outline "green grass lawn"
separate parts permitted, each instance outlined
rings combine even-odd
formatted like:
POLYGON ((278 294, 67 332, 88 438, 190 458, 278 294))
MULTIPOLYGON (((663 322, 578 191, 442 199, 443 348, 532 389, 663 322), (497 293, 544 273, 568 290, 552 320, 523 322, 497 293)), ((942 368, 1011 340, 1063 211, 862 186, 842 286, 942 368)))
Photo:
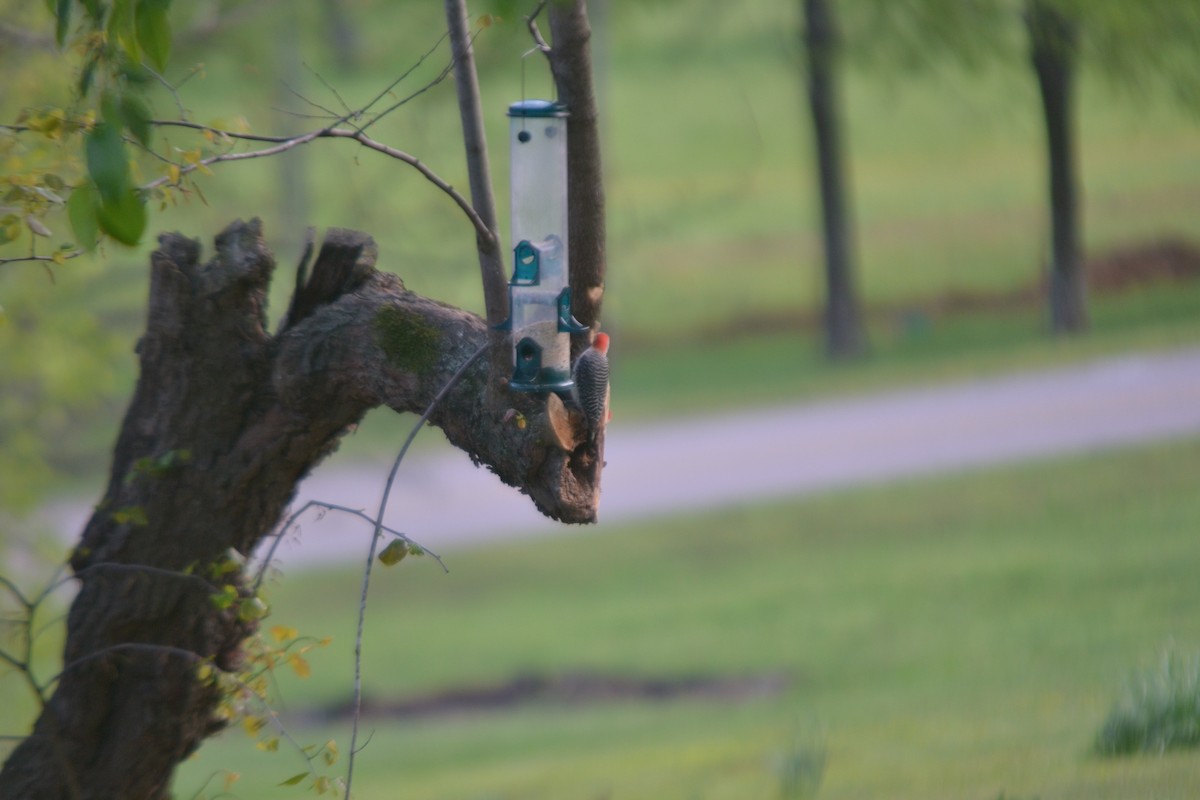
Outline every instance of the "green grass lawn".
MULTIPOLYGON (((1193 441, 898 484, 635 525, 608 526, 587 534, 452 553, 447 576, 431 562, 407 562, 375 574, 364 649, 365 693, 374 700, 457 686, 496 683, 518 674, 587 671, 645 677, 781 675, 789 688, 775 697, 565 707, 542 703, 514 711, 414 720, 366 719, 355 781, 356 797, 469 798, 779 798, 788 772, 814 776, 813 757, 824 757, 821 798, 1189 798, 1200 780, 1200 757, 1194 752, 1108 761, 1090 755, 1091 743, 1129 672, 1154 662, 1162 646, 1200 649, 1198 550, 1200 443, 1193 441)), ((274 622, 336 640, 312 658, 314 675, 305 682, 281 675, 283 707, 293 710, 347 699, 359 578, 347 570, 289 575, 274 589, 274 622)), ((238 730, 213 742, 181 773, 176 792, 187 797, 211 770, 239 771, 241 797, 292 797, 297 790, 270 788, 303 767, 294 753, 263 754, 238 730)), ((348 725, 294 728, 301 744, 335 738, 345 753, 348 725)))

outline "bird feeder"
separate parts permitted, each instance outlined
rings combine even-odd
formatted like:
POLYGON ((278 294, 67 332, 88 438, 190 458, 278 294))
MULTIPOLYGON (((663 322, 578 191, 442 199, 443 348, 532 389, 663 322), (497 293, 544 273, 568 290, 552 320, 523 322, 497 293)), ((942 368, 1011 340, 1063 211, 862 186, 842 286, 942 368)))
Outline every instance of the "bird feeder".
POLYGON ((563 391, 572 388, 570 364, 570 333, 587 330, 571 317, 567 236, 567 108, 559 103, 541 100, 529 100, 512 104, 509 109, 511 162, 510 167, 512 237, 515 269, 510 283, 510 315, 504 326, 512 331, 513 351, 513 372, 509 387, 522 391, 549 392, 563 391))

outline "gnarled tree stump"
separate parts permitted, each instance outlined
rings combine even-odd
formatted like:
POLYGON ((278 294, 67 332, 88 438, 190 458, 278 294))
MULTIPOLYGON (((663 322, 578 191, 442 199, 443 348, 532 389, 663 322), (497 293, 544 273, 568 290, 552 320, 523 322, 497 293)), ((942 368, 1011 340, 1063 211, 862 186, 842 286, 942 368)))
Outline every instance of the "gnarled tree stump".
MULTIPOLYGON (((242 643, 256 624, 210 602, 218 587, 205 570, 234 550, 246 556, 279 524, 298 483, 369 409, 380 405, 421 414, 450 377, 492 336, 481 318, 408 292, 399 278, 375 269, 376 247, 368 235, 331 230, 308 278, 302 266, 291 306, 277 334, 267 332, 266 299, 274 262, 255 221, 233 223, 216 238, 216 256, 202 264, 200 243, 178 234, 164 235, 152 257, 148 325, 138 345, 141 373, 117 442, 108 487, 71 558, 79 589, 69 615, 63 674, 30 736, 12 753, 0 774, 0 798, 166 798, 174 767, 222 724, 214 715, 219 692, 195 676, 201 661, 229 671, 237 667, 242 643)), ((544 396, 514 393, 489 385, 488 359, 478 359, 430 417, 454 445, 530 496, 542 513, 566 523, 595 521, 600 460, 594 445, 581 444, 570 453, 546 435, 544 396), (510 410, 535 423, 518 427, 510 410)), ((234 571, 218 583, 242 585, 242 575, 234 571)))

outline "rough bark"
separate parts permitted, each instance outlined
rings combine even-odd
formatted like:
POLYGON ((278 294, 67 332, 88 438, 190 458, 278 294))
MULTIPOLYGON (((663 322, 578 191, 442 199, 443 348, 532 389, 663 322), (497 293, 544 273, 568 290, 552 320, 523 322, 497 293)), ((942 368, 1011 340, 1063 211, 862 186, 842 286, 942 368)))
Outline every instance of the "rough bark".
POLYGON ((1056 333, 1080 332, 1088 327, 1085 281, 1080 255, 1080 229, 1073 126, 1073 110, 1075 34, 1073 23, 1059 11, 1038 0, 1030 0, 1025 17, 1030 36, 1032 61, 1039 85, 1046 128, 1052 239, 1049 300, 1052 331, 1056 333))
POLYGON ((852 227, 846 199, 846 180, 841 151, 841 134, 837 103, 835 65, 838 46, 837 33, 831 11, 825 0, 804 0, 805 43, 808 60, 808 97, 813 128, 820 190, 826 285, 825 331, 827 352, 833 358, 850 358, 863 353, 866 345, 855 281, 855 266, 852 227))
MULTIPOLYGON (((68 618, 63 674, 29 738, 12 753, 0 774, 0 798, 31 800, 70 798, 166 798, 174 767, 222 724, 213 716, 219 693, 195 677, 202 659, 228 671, 238 666, 242 642, 255 624, 210 601, 222 584, 242 585, 240 570, 213 580, 207 568, 233 550, 246 556, 279 523, 299 480, 337 445, 340 436, 374 405, 421 413, 457 368, 486 342, 486 324, 476 316, 407 292, 398 277, 374 270, 375 246, 370 237, 341 229, 330 232, 309 278, 301 271, 296 294, 277 335, 266 330, 266 291, 274 265, 257 221, 234 223, 217 237, 213 260, 202 264, 200 243, 178 234, 164 235, 152 256, 148 327, 138 346, 140 377, 116 444, 108 487, 70 560, 79 588, 68 618)), ((545 400, 539 396, 509 395, 508 404, 534 423, 519 428, 508 408, 482 402, 488 365, 479 359, 431 417, 453 443, 530 496, 544 514, 566 522, 592 522, 596 512, 595 466, 585 448, 569 454, 542 439, 545 400)))
MULTIPOLYGON (((572 311, 576 319, 590 328, 596 329, 600 316, 605 285, 606 263, 606 245, 605 200, 599 126, 599 112, 595 94, 591 56, 591 32, 585 0, 550 3, 549 19, 553 45, 548 54, 559 100, 568 106, 570 114, 568 121, 568 205, 572 311)), ((573 356, 588 346, 589 340, 577 339, 573 344, 573 356)))

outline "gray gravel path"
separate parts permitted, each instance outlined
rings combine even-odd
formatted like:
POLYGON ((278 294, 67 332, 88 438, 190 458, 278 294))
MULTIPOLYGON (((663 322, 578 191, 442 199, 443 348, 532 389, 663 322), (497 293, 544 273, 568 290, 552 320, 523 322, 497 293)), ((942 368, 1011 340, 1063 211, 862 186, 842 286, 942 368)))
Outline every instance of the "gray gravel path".
MULTIPOLYGON (((794 497, 830 489, 1143 442, 1200 435, 1200 348, 1105 359, 1063 368, 873 395, 675 420, 669 423, 624 425, 618 416, 609 430, 600 528, 625 521, 767 499, 794 497)), ((438 552, 498 539, 570 533, 578 530, 541 519, 528 500, 446 445, 403 464, 385 521, 438 552)), ((285 567, 360 560, 365 555, 369 526, 342 515, 330 514, 323 521, 310 517, 278 552, 285 567)), ((389 464, 344 463, 335 457, 314 472, 300 488, 299 502, 316 499, 375 512, 389 464)), ((51 516, 64 535, 76 536, 87 508, 56 506, 51 516)))

